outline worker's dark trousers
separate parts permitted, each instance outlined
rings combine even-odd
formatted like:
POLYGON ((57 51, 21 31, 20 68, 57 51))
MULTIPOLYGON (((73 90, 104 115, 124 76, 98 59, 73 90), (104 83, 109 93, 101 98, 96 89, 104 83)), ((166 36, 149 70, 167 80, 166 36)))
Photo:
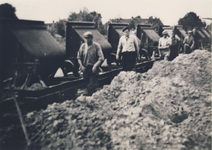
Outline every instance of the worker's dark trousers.
POLYGON ((95 92, 97 87, 98 87, 98 77, 99 73, 93 73, 92 70, 93 66, 90 66, 86 67, 86 69, 83 73, 83 77, 85 82, 87 86, 87 91, 88 95, 93 95, 91 94, 95 92))
POLYGON ((170 52, 168 60, 171 61, 176 58, 179 54, 178 47, 178 45, 171 45, 170 48, 170 52))
POLYGON ((124 71, 130 71, 135 67, 136 61, 136 55, 137 57, 136 52, 123 52, 122 55, 122 66, 124 71))
POLYGON ((188 54, 192 52, 192 49, 188 46, 184 45, 184 54, 188 54))

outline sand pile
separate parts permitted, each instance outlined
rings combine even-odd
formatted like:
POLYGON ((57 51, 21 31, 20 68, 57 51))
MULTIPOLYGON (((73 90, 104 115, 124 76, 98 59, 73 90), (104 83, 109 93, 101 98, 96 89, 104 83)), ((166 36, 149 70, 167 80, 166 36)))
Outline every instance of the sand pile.
POLYGON ((188 55, 181 55, 171 62, 165 61, 155 62, 152 69, 147 72, 142 74, 134 72, 122 72, 114 78, 110 85, 106 85, 90 97, 81 96, 74 100, 68 100, 60 104, 56 103, 49 105, 46 110, 36 111, 29 113, 25 118, 30 135, 35 148, 46 149, 82 149, 89 150, 98 149, 102 150, 111 149, 124 149, 128 150, 132 149, 145 150, 164 150, 207 149, 211 149, 211 52, 198 50, 188 55))

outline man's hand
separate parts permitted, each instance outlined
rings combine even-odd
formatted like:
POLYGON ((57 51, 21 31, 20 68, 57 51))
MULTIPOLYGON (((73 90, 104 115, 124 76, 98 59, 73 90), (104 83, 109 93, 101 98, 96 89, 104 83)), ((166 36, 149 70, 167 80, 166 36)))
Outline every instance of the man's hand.
POLYGON ((137 58, 137 62, 140 63, 141 61, 141 59, 139 55, 137 58))
POLYGON ((80 70, 84 72, 86 69, 82 64, 80 67, 80 70))
POLYGON ((97 70, 98 66, 96 65, 94 65, 92 69, 92 73, 97 73, 97 72, 98 68, 97 70))
POLYGON ((152 55, 151 60, 155 60, 155 57, 153 56, 152 55))
POLYGON ((194 48, 194 46, 192 46, 189 48, 193 50, 194 48))
POLYGON ((117 53, 116 58, 116 60, 119 60, 119 55, 117 53))

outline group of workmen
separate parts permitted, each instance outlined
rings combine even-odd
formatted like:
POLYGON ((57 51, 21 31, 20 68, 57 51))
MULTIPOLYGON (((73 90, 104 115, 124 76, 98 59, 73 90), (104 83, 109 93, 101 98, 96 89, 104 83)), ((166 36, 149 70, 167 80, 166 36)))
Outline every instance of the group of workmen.
POLYGON ((187 31, 187 35, 184 39, 181 47, 180 39, 176 34, 175 30, 172 31, 172 34, 170 38, 167 30, 164 30, 162 33, 163 35, 164 36, 159 39, 158 47, 159 48, 154 51, 153 52, 152 58, 154 61, 155 57, 155 53, 157 52, 160 58, 164 59, 165 60, 171 61, 178 56, 180 51, 185 54, 188 54, 192 52, 196 49, 203 49, 202 47, 202 43, 200 39, 198 37, 196 29, 195 28, 191 31, 192 30, 187 31))
MULTIPOLYGON (((95 92, 98 85, 98 76, 100 71, 100 67, 104 61, 104 57, 103 52, 100 45, 93 41, 93 36, 92 32, 84 32, 85 43, 82 44, 77 54, 77 58, 79 65, 81 72, 82 70, 84 80, 87 84, 87 94, 90 95, 95 92)), ((120 37, 116 55, 116 59, 121 62, 124 71, 132 71, 138 61, 139 63, 141 59, 139 52, 140 50, 138 43, 137 36, 130 34, 130 30, 128 26, 122 29, 124 35, 120 37)), ((163 37, 159 38, 158 47, 154 50, 151 58, 154 60, 157 52, 159 56, 162 60, 163 59, 171 61, 172 60, 179 55, 179 45, 180 39, 175 34, 174 29, 170 38, 168 33, 165 29, 163 32, 163 37)), ((195 35, 192 31, 188 31, 188 35, 184 38, 183 45, 184 53, 187 54, 191 53, 195 49, 197 49, 197 44, 195 41, 195 35)))

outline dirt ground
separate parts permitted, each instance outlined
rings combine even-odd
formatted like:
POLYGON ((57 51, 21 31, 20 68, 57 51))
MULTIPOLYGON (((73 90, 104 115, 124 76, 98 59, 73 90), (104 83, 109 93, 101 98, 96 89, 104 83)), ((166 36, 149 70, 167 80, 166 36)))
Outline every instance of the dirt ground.
MULTIPOLYGON (((120 150, 124 149, 129 150, 133 149, 142 150, 207 150, 211 149, 211 57, 211 53, 204 50, 197 50, 190 54, 182 54, 172 61, 161 61, 155 62, 152 68, 147 73, 125 72, 123 71, 112 80, 111 84, 106 85, 91 96, 83 96, 83 91, 79 91, 79 97, 74 100, 68 100, 62 103, 56 103, 49 105, 47 109, 28 113, 25 117, 25 120, 32 144, 31 149, 58 149, 91 150, 105 150, 109 149, 120 150)), ((8 137, 1 138, 0 143, 5 142, 8 137)))

